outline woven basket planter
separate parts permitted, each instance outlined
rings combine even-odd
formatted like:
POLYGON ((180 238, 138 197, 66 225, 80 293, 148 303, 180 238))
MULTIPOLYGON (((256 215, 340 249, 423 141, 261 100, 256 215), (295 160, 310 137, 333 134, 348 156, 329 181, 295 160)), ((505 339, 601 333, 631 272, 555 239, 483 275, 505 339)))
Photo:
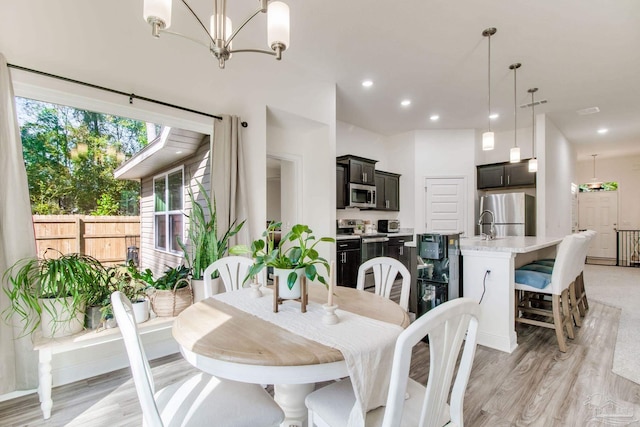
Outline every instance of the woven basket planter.
POLYGON ((185 279, 179 279, 173 290, 156 290, 151 297, 151 301, 152 309, 158 317, 173 317, 177 315, 193 303, 193 295, 191 285, 189 281, 185 279), (187 282, 187 286, 176 290, 176 287, 183 282, 187 282))

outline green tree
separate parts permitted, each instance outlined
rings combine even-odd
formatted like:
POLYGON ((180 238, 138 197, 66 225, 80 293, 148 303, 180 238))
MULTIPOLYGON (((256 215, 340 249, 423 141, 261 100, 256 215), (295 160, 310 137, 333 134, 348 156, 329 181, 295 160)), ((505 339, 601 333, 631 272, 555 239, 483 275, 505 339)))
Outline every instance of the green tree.
POLYGON ((140 121, 21 98, 16 98, 18 108, 25 163, 27 171, 33 213, 48 214, 107 212, 111 214, 126 214, 137 213, 137 208, 132 210, 133 202, 139 200, 139 183, 115 179, 112 174, 122 160, 118 155, 131 156, 147 144, 146 124, 140 121))

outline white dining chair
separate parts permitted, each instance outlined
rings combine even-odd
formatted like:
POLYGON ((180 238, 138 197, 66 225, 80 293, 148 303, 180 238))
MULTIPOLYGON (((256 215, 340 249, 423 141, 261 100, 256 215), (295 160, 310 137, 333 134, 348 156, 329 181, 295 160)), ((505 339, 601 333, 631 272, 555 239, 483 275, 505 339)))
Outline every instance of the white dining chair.
POLYGON ((399 304, 406 312, 408 310, 411 276, 409 270, 400 262, 394 258, 386 257, 376 257, 361 264, 358 270, 357 283, 356 288, 360 290, 364 290, 366 272, 371 268, 373 271, 375 287, 374 293, 386 298, 390 298, 391 291, 398 273, 400 273, 402 280, 401 291, 399 304))
POLYGON ((202 373, 194 375, 172 384, 154 393, 154 383, 150 367, 139 336, 130 301, 118 290, 111 295, 111 300, 114 314, 122 334, 130 363, 133 379, 143 415, 143 425, 150 427, 178 427, 212 425, 230 427, 278 426, 284 420, 284 413, 267 392, 258 385, 243 383, 221 379, 202 373))
MULTIPOLYGON (((420 427, 463 426, 463 401, 475 354, 480 307, 477 301, 467 298, 457 298, 441 304, 417 319, 399 336, 395 346, 389 390, 386 405, 367 412, 365 423, 366 427, 420 427), (413 347, 423 340, 425 336, 429 336, 429 375, 426 387, 409 378, 413 347), (456 364, 463 341, 465 341, 460 363, 456 364), (455 380, 452 391, 451 384, 455 372, 455 380)), ((356 400, 350 379, 345 379, 331 384, 308 395, 305 402, 309 410, 309 426, 328 427, 345 426, 356 400)))
POLYGON ((240 256, 228 256, 219 259, 208 266, 203 273, 205 284, 205 298, 210 297, 211 283, 212 280, 211 275, 217 270, 225 286, 226 293, 242 288, 245 279, 249 270, 253 264, 253 259, 240 256))

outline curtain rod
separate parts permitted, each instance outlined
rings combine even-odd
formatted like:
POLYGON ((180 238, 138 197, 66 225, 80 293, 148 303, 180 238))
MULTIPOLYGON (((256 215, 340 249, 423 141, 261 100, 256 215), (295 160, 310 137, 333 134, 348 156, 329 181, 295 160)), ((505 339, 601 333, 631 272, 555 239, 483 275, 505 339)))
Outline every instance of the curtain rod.
MULTIPOLYGON (((134 99, 136 99, 161 105, 184 111, 193 113, 221 120, 222 117, 184 107, 153 99, 131 93, 130 94, 125 92, 85 82, 52 74, 45 72, 7 63, 8 67, 28 72, 53 78, 101 90, 129 97, 129 103, 132 104, 134 99)), ((244 121, 240 124, 245 128, 249 125, 244 121)))

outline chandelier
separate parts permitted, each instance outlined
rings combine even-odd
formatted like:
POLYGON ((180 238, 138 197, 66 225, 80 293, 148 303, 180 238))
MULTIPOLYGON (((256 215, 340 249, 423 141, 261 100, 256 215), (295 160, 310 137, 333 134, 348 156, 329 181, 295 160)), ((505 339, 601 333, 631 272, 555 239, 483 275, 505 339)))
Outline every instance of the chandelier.
POLYGON ((144 0, 143 14, 144 20, 151 25, 153 37, 158 38, 163 33, 180 36, 205 46, 218 60, 220 68, 225 68, 225 63, 233 53, 249 52, 266 54, 275 56, 277 60, 281 60, 282 54, 289 45, 289 8, 285 3, 278 1, 260 0, 260 7, 243 22, 237 29, 233 32, 231 19, 226 15, 226 0, 214 0, 213 13, 210 18, 209 30, 185 0, 180 0, 208 37, 207 44, 176 32, 167 31, 171 24, 171 14, 172 0, 144 0), (271 50, 249 49, 232 49, 232 41, 241 29, 260 13, 267 13, 267 27, 268 31, 267 42, 271 50))

